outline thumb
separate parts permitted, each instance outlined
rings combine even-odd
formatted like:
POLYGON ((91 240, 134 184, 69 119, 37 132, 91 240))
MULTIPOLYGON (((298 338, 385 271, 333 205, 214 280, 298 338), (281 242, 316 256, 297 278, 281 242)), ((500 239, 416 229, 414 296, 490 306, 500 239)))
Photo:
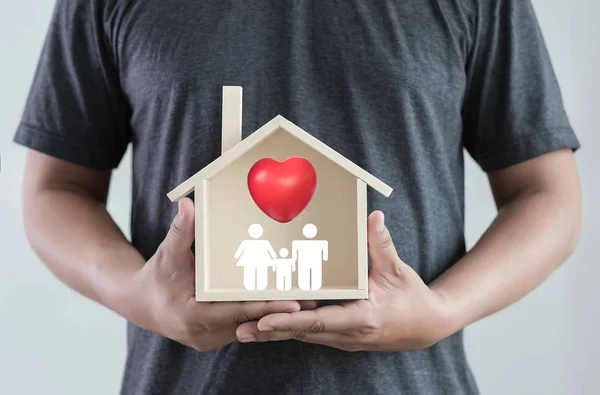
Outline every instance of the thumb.
POLYGON ((174 254, 189 252, 194 240, 194 204, 192 200, 188 198, 184 198, 178 202, 178 213, 172 222, 168 232, 162 244, 163 252, 174 254))
POLYGON ((383 275, 394 275, 401 276, 401 272, 402 262, 398 255, 388 229, 385 225, 383 212, 379 211, 375 211, 369 216, 367 225, 368 243, 368 248, 371 259, 371 267, 383 275))

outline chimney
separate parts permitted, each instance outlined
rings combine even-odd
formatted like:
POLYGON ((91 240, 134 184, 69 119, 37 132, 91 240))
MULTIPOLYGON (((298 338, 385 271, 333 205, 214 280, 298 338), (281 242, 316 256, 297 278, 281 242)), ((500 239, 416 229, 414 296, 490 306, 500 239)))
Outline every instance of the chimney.
POLYGON ((236 86, 223 86, 222 103, 222 154, 237 144, 242 141, 242 87, 236 86))

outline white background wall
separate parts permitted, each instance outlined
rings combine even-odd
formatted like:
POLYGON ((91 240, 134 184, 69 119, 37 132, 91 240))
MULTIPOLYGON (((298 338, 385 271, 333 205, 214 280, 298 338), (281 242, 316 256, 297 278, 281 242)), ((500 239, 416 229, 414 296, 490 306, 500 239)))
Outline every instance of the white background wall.
MULTIPOLYGON (((483 395, 567 395, 600 395, 600 317, 598 287, 600 268, 599 238, 595 226, 600 223, 600 186, 598 181, 600 137, 597 117, 600 109, 600 0, 533 0, 560 80, 569 116, 584 146, 577 156, 584 185, 584 231, 579 250, 546 283, 520 302, 503 311, 468 328, 466 334, 468 354, 483 395)), ((11 142, 31 82, 54 2, 48 0, 0 1, 0 394, 93 395, 118 394, 125 353, 125 322, 113 313, 81 297, 58 282, 45 268, 31 251, 25 238, 20 215, 20 187, 25 151, 11 142)), ((495 211, 485 176, 469 159, 467 166, 467 241, 472 245, 494 217, 495 211)), ((128 237, 130 193, 130 158, 129 153, 115 175, 108 208, 128 237)))

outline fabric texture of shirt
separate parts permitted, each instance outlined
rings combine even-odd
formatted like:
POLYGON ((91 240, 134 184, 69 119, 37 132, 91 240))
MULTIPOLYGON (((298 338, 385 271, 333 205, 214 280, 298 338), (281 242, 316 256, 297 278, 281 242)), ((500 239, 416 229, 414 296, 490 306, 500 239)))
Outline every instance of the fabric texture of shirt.
MULTIPOLYGON (((310 1, 58 0, 15 141, 32 149, 94 169, 118 168, 128 147, 133 151, 131 243, 148 259, 162 241, 177 210, 166 193, 221 155, 221 94, 223 85, 243 86, 243 138, 280 114, 394 188, 389 199, 369 188, 368 209, 382 209, 400 257, 429 284, 465 254, 464 225, 464 155, 469 153, 485 172, 495 171, 559 149, 580 147, 563 107, 561 92, 530 0, 498 0, 310 1)), ((247 344, 233 343, 217 351, 203 353, 129 324, 127 355, 121 394, 317 395, 344 394, 478 394, 477 386, 466 358, 461 331, 424 350, 404 352, 351 352, 295 341, 247 344)))

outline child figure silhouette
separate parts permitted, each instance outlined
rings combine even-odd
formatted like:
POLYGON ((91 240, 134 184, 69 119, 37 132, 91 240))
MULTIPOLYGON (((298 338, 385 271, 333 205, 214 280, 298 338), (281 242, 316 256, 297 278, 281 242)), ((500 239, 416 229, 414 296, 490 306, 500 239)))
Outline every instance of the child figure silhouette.
POLYGON ((280 257, 273 260, 273 271, 276 271, 276 288, 279 290, 286 291, 291 289, 292 279, 292 272, 295 272, 295 262, 292 258, 287 258, 290 252, 285 248, 280 248, 279 253, 280 257))

